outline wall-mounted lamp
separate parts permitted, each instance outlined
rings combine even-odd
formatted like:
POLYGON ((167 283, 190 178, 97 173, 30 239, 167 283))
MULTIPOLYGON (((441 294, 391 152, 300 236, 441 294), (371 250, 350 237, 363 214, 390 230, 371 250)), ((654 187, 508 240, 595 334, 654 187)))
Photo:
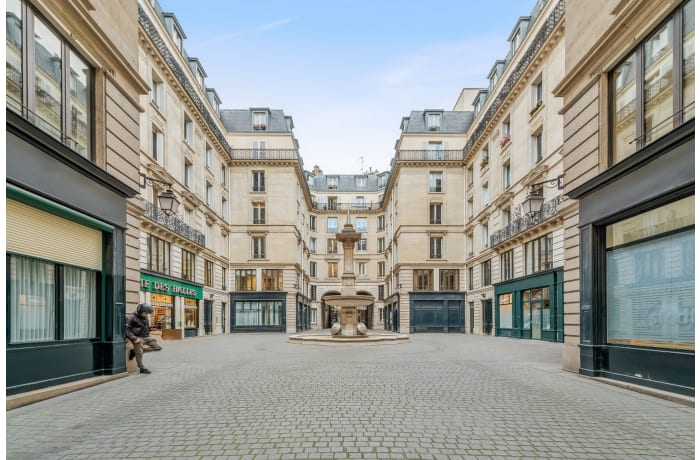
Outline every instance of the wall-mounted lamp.
POLYGON ((530 189, 522 205, 523 211, 527 216, 538 212, 541 210, 544 200, 543 193, 543 187, 563 189, 564 185, 564 175, 562 174, 553 179, 535 183, 529 184, 530 189))
POLYGON ((139 172, 141 178, 140 187, 145 189, 148 184, 152 186, 156 183, 165 185, 167 189, 158 195, 159 207, 168 216, 176 213, 180 204, 175 194, 171 189, 172 183, 149 177, 146 174, 139 172))

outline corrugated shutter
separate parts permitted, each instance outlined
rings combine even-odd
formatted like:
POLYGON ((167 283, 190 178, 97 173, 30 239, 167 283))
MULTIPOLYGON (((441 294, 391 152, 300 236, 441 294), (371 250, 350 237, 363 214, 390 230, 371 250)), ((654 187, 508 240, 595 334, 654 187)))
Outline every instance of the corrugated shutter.
POLYGON ((6 199, 7 218, 6 223, 6 247, 7 251, 52 261, 102 271, 102 232, 43 211, 11 199, 6 199))

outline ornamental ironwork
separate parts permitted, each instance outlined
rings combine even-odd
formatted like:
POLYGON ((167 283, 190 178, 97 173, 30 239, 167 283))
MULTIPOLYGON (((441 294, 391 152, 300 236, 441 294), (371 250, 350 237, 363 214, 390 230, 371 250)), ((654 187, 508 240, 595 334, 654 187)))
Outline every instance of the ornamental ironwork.
POLYGON ((237 160, 300 160, 297 149, 232 149, 231 153, 232 159, 237 160))
POLYGON ((523 232, 528 229, 537 225, 557 214, 562 200, 562 195, 560 195, 548 202, 543 204, 542 208, 539 212, 528 214, 515 219, 508 225, 490 236, 490 247, 497 245, 523 232))
POLYGON ((399 161, 462 161, 464 152, 461 150, 398 150, 395 158, 399 161))
POLYGON ((191 227, 175 215, 168 216, 165 212, 149 201, 143 200, 145 207, 144 215, 155 222, 184 237, 200 246, 205 247, 205 235, 191 227))

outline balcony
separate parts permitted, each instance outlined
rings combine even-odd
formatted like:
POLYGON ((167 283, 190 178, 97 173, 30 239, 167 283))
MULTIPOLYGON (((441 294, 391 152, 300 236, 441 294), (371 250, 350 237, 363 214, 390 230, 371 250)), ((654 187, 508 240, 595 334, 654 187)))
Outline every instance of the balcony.
POLYGON ((506 241, 530 228, 535 226, 557 214, 562 200, 562 195, 559 196, 544 204, 539 212, 533 214, 520 217, 516 219, 510 224, 490 236, 490 246, 492 247, 506 241))
POLYGON ((401 161, 462 161, 464 153, 462 150, 396 150, 396 160, 401 161))
POLYGON ((262 149, 258 148, 256 149, 232 149, 231 153, 234 160, 249 160, 253 159, 258 160, 258 159, 269 160, 300 160, 297 149, 262 149))
POLYGON ((205 238, 204 234, 192 228, 176 216, 168 216, 154 204, 148 201, 144 200, 145 210, 144 215, 153 221, 184 237, 200 246, 205 247, 205 238))
POLYGON ((313 201, 312 204, 313 209, 319 211, 366 211, 375 210, 379 208, 379 203, 370 202, 368 203, 337 203, 317 202, 313 201))

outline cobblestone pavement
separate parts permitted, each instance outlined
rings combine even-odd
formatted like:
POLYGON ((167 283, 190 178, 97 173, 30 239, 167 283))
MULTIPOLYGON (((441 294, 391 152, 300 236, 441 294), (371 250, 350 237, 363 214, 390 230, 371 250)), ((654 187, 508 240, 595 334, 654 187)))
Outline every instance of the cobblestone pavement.
POLYGON ((89 459, 148 458, 193 459, 496 459, 501 458, 642 459, 694 458, 694 408, 597 382, 560 370, 561 344, 456 334, 414 334, 408 344, 355 347, 288 344, 285 334, 239 334, 163 342, 163 351, 143 357, 153 375, 138 374, 11 411, 6 414, 6 451, 8 459, 89 459))

